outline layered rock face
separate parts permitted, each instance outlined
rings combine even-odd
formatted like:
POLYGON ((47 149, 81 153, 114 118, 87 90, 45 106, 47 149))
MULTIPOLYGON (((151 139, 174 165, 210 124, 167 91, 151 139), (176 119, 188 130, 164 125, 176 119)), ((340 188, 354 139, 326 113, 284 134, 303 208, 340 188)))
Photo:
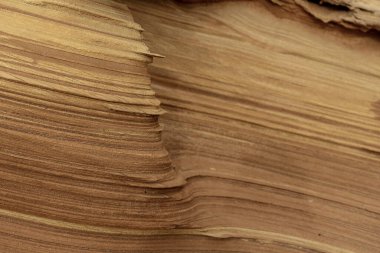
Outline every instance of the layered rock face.
POLYGON ((374 253, 380 248, 380 74, 380 46, 378 38, 378 3, 374 1, 326 1, 320 2, 300 0, 221 1, 53 0, 12 0, 0 2, 0 252, 18 253, 109 252, 252 252, 275 253, 279 252, 374 253))
POLYGON ((90 252, 106 252, 127 243, 116 237, 117 243, 107 238, 98 246, 98 233, 105 235, 144 234, 143 229, 173 228, 178 222, 177 218, 184 219, 188 216, 181 206, 174 205, 180 197, 175 195, 185 182, 173 167, 161 139, 162 128, 158 122, 158 116, 163 112, 153 90, 147 68, 153 57, 142 39, 142 27, 134 21, 127 6, 113 1, 4 1, 0 3, 1 14, 0 43, 0 106, 1 110, 0 133, 0 204, 1 252, 83 252, 85 247, 90 252))

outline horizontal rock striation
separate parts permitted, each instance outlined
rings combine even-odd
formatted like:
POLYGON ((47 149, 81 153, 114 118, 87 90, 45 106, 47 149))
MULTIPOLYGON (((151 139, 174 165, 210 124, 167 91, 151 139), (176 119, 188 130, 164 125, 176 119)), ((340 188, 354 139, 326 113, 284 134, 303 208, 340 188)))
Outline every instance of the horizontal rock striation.
POLYGON ((181 4, 175 1, 105 0, 9 0, 0 2, 0 253, 158 253, 190 252, 245 253, 377 253, 380 246, 380 108, 380 54, 377 34, 376 1, 317 1, 295 0, 223 1, 216 3, 181 4))

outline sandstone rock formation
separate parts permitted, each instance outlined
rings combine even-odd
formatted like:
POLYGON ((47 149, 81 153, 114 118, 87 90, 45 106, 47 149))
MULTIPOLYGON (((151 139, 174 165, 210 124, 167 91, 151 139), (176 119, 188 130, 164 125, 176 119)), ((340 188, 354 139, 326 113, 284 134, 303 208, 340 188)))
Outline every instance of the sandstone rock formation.
POLYGON ((319 2, 302 0, 211 1, 71 0, 2 0, 0 7, 0 253, 165 252, 236 252, 289 253, 312 252, 339 253, 380 253, 380 42, 378 37, 380 4, 374 0, 331 0, 319 2))

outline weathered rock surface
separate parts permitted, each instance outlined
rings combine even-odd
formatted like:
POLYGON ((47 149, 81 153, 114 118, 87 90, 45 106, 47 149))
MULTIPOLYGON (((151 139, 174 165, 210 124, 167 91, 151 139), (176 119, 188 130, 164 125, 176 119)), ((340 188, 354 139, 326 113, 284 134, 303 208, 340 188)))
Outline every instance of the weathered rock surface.
POLYGON ((379 9, 377 1, 326 1, 322 4, 304 0, 242 1, 184 4, 169 1, 107 0, 11 0, 0 3, 0 227, 0 252, 14 253, 113 252, 236 252, 289 253, 312 252, 341 253, 380 253, 380 51, 378 35, 379 9))

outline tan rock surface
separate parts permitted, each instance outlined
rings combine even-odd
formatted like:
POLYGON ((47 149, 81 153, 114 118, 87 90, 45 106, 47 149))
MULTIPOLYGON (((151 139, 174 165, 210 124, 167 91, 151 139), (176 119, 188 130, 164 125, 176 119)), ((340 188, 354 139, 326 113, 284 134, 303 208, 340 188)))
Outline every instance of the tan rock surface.
POLYGON ((376 1, 328 1, 342 9, 302 0, 254 1, 237 1, 214 3, 181 4, 170 1, 11 0, 0 2, 0 144, 0 253, 69 252, 238 252, 289 253, 312 252, 341 253, 380 253, 380 58, 376 1), (147 67, 157 53, 166 57, 156 59, 147 67))

